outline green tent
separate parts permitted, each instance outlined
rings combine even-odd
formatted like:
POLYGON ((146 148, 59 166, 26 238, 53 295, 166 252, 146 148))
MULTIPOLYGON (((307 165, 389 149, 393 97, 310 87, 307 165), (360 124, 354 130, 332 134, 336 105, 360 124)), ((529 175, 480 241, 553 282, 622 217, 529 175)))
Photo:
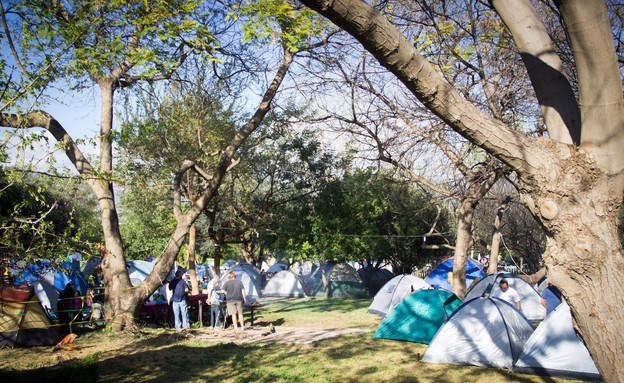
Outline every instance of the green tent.
POLYGON ((445 290, 431 289, 423 289, 415 292, 404 299, 382 322, 373 337, 390 339, 403 340, 422 343, 429 344, 437 331, 451 314, 456 309, 463 303, 456 295, 445 290))

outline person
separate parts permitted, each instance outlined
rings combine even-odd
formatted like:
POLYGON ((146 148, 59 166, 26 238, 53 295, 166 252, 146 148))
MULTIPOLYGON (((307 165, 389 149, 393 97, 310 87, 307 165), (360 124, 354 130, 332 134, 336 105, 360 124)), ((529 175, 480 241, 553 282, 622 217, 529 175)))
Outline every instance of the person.
POLYGON ((71 320, 72 316, 71 307, 75 292, 71 283, 68 283, 64 289, 60 292, 59 297, 57 304, 58 317, 59 323, 59 331, 64 334, 70 333, 69 324, 71 320))
POLYGON ((235 329, 238 329, 237 317, 240 322, 241 331, 244 330, 243 303, 246 303, 246 294, 243 283, 240 280, 236 279, 236 275, 233 271, 228 274, 228 279, 224 284, 222 288, 223 289, 218 292, 226 294, 226 303, 228 312, 231 317, 235 329))
POLYGON ((515 306, 519 312, 521 309, 520 298, 516 290, 510 287, 508 281, 502 278, 499 284, 499 288, 495 290, 492 296, 503 300, 515 306))
POLYGON ((211 306, 211 325, 213 329, 217 328, 220 324, 220 307, 221 301, 219 298, 219 282, 219 278, 218 274, 215 274, 207 286, 208 295, 206 303, 211 306))
POLYGON ((546 308, 547 315, 555 309, 562 301, 562 296, 560 291, 554 286, 553 287, 549 282, 547 286, 542 293, 542 297, 541 301, 542 305, 546 308))
POLYGON ((172 307, 174 314, 174 325, 177 330, 189 328, 188 313, 188 305, 187 294, 189 290, 186 281, 182 279, 182 274, 180 270, 175 273, 175 277, 169 284, 168 288, 173 292, 171 300, 172 300, 172 307))

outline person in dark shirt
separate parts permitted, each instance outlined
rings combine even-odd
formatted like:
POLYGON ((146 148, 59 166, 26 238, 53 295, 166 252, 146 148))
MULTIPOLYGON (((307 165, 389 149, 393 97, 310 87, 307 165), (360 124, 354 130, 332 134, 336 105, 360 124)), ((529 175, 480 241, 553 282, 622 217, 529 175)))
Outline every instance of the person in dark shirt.
POLYGON ((57 308, 59 324, 59 332, 63 334, 69 334, 70 332, 69 323, 71 322, 72 314, 72 303, 75 293, 72 285, 69 282, 64 289, 60 292, 59 297, 57 304, 57 308))
POLYGON ((542 293, 542 297, 541 301, 542 305, 546 308, 547 315, 555 309, 562 301, 562 296, 560 291, 556 287, 551 285, 549 283, 542 293))
POLYGON ((245 330, 244 329, 243 305, 246 301, 246 294, 244 286, 240 280, 236 279, 236 275, 233 271, 228 274, 228 279, 223 286, 222 290, 220 292, 226 294, 226 302, 229 315, 231 315, 233 324, 235 329, 238 329, 237 317, 240 322, 241 330, 245 330))
POLYGON ((189 289, 187 283, 182 278, 182 273, 178 270, 176 272, 174 280, 171 281, 168 286, 169 290, 173 291, 172 302, 172 308, 174 312, 174 317, 175 329, 185 329, 189 327, 188 312, 188 303, 187 294, 189 289))

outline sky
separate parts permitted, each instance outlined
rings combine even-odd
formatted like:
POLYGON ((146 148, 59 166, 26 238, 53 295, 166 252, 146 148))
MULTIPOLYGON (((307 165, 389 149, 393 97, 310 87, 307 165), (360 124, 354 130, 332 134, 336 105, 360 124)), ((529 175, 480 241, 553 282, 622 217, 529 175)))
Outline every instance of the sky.
MULTIPOLYGON (((91 89, 81 93, 69 92, 63 92, 59 90, 53 90, 49 95, 52 101, 39 107, 53 116, 65 129, 74 140, 84 138, 95 137, 99 131, 100 110, 99 91, 91 89)), ((9 150, 10 164, 14 164, 20 160, 36 161, 42 158, 50 151, 49 147, 55 145, 55 139, 46 131, 50 145, 35 145, 33 150, 19 151, 13 149, 9 150)), ((58 165, 69 169, 76 175, 74 167, 62 152, 55 155, 58 165)), ((96 154, 96 149, 88 145, 82 145, 81 150, 86 154, 96 154)), ((23 134, 40 133, 44 129, 33 129, 23 134)), ((15 138, 12 143, 18 143, 15 138)), ((8 130, 2 127, 2 131, 8 130)))

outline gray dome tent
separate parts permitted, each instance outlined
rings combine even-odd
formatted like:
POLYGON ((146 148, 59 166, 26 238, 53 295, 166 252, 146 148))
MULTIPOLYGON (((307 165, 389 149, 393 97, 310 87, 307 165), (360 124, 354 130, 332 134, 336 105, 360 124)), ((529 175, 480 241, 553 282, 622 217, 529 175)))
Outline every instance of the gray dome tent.
POLYGON ((378 291, 369 307, 368 312, 374 314, 385 317, 406 297, 416 291, 425 288, 430 288, 430 285, 421 278, 410 274, 405 274, 394 277, 389 281, 378 291))
POLYGON ((265 287, 262 294, 263 297, 291 297, 298 298, 305 297, 304 287, 299 277, 289 270, 285 270, 277 273, 270 278, 265 287))
POLYGON ((517 292, 521 299, 520 301, 522 314, 530 321, 542 321, 546 316, 546 310, 541 303, 541 297, 533 287, 526 281, 516 275, 507 273, 494 273, 475 283, 465 296, 465 300, 467 301, 477 297, 490 297, 493 292, 499 288, 500 280, 504 278, 508 281, 510 287, 514 288, 517 292))
POLYGON ((527 341, 514 366, 514 371, 570 379, 584 379, 599 380, 601 377, 586 347, 578 338, 573 328, 571 312, 569 306, 564 302, 552 311, 538 327, 527 341))
POLYGON ((456 365, 470 365, 512 369, 514 361, 520 354, 524 346, 534 329, 530 322, 517 310, 510 304, 498 298, 476 298, 465 303, 454 312, 436 333, 422 359, 425 362, 456 365))

